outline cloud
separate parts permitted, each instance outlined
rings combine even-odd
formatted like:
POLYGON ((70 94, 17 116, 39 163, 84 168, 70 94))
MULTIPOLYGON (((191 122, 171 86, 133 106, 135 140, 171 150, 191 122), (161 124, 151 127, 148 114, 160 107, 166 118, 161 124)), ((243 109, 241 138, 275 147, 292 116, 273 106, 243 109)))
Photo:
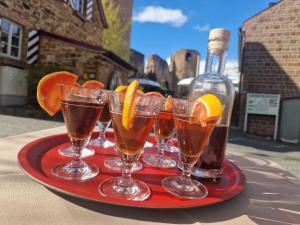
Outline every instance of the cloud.
POLYGON ((193 26, 193 29, 201 32, 205 32, 210 30, 210 25, 207 24, 203 25, 198 25, 200 24, 193 26))
POLYGON ((185 15, 183 13, 180 9, 176 9, 164 8, 160 6, 149 6, 142 8, 142 10, 137 13, 135 13, 133 17, 133 21, 138 21, 136 22, 144 23, 148 22, 155 23, 168 24, 174 27, 180 27, 185 24, 188 19, 189 18, 185 15))
MULTIPOLYGON (((240 80, 240 74, 238 66, 238 61, 236 60, 227 60, 225 67, 224 75, 225 74, 230 79, 231 79, 234 84, 238 84, 240 80)), ((201 60, 200 63, 200 74, 203 74, 205 69, 205 60, 201 60)))

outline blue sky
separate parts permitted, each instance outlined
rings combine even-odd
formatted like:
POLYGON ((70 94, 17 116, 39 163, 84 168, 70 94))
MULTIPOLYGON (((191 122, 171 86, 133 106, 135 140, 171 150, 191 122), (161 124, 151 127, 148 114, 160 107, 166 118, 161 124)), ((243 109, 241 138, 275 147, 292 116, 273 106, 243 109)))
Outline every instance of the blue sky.
POLYGON ((275 2, 275 0, 134 0, 133 22, 131 38, 131 47, 139 51, 144 54, 146 59, 149 54, 157 54, 166 59, 175 51, 182 48, 189 48, 199 50, 203 61, 206 56, 206 52, 209 29, 217 27, 223 27, 231 30, 231 38, 228 55, 229 61, 236 61, 238 56, 238 28, 242 26, 243 21, 268 7, 269 2, 275 2))

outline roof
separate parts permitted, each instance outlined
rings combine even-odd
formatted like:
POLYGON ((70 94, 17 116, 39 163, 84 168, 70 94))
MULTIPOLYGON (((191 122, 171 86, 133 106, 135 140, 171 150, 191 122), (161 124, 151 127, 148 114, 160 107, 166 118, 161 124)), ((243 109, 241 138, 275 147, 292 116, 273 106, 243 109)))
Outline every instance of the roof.
POLYGON ((273 7, 279 4, 285 0, 279 0, 278 2, 274 3, 270 3, 268 7, 260 11, 254 15, 245 20, 244 20, 243 24, 248 21, 259 15, 273 7))

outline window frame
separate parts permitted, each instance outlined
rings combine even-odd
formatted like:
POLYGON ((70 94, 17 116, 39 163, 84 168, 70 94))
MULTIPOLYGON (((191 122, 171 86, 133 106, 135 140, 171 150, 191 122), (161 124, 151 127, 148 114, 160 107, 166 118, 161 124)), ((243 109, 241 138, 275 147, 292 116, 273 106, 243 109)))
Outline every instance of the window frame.
POLYGON ((85 16, 86 12, 85 14, 86 8, 86 0, 78 0, 77 0, 73 3, 76 4, 75 8, 74 10, 79 13, 83 16, 85 16), (79 1, 81 2, 81 5, 78 4, 79 1), (79 5, 79 9, 78 7, 79 5))
MULTIPOLYGON (((9 23, 9 29, 8 36, 7 49, 8 49, 7 53, 2 52, 2 42, 0 38, 0 40, 1 50, 0 55, 3 56, 14 59, 21 60, 22 46, 22 26, 11 21, 11 20, 1 17, 0 16, 1 21, 0 26, 0 35, 2 32, 2 22, 5 21, 8 23, 9 23), (14 26, 20 29, 20 32, 18 44, 18 57, 11 55, 12 50, 11 52, 12 47, 16 47, 14 46, 12 46, 12 39, 13 35, 12 31, 13 27, 14 26)), ((1 38, 1 34, 0 36, 1 38)))

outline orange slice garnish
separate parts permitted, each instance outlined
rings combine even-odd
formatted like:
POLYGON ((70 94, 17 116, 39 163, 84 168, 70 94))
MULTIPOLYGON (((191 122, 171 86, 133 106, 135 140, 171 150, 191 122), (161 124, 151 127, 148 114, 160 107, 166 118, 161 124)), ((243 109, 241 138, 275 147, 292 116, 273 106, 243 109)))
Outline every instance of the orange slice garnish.
POLYGON ((145 93, 145 95, 150 96, 163 97, 164 99, 164 97, 161 93, 153 91, 154 92, 149 92, 145 93))
POLYGON ((118 86, 115 90, 115 92, 119 93, 122 92, 126 92, 127 88, 127 86, 123 85, 118 86))
POLYGON ((101 82, 96 80, 90 80, 86 81, 85 83, 83 83, 82 87, 90 89, 104 89, 105 85, 101 82))
POLYGON ((127 88, 124 100, 124 103, 122 117, 122 124, 124 128, 128 130, 129 129, 132 127, 135 111, 136 102, 138 86, 138 81, 136 80, 134 80, 127 88))
POLYGON ((60 93, 60 89, 58 85, 59 84, 71 85, 75 84, 78 77, 78 76, 75 75, 69 72, 63 71, 59 71, 61 72, 55 72, 44 76, 39 82, 37 88, 37 100, 40 106, 51 116, 55 114, 59 111, 61 107, 60 102, 61 97, 60 93))
POLYGON ((202 126, 207 126, 207 124, 212 123, 217 123, 220 119, 222 115, 222 105, 220 101, 215 95, 211 94, 207 94, 198 98, 194 103, 191 114, 191 118, 193 122, 200 122, 202 126))
MULTIPOLYGON (((119 93, 124 92, 128 91, 127 90, 127 86, 123 85, 118 86, 115 90, 115 92, 119 93)), ((143 95, 144 93, 142 90, 138 89, 137 92, 138 94, 143 95)))

